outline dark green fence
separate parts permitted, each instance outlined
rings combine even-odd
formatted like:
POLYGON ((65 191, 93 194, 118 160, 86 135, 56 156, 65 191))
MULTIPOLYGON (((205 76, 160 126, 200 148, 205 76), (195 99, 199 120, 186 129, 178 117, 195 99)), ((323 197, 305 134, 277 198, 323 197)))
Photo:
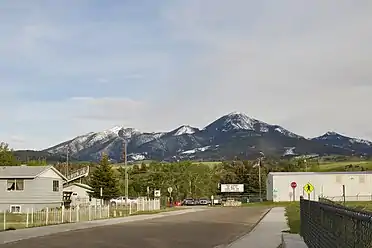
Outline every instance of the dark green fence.
POLYGON ((329 201, 311 201, 301 198, 300 205, 301 213, 301 235, 309 248, 372 248, 372 212, 359 211, 336 204, 329 201))

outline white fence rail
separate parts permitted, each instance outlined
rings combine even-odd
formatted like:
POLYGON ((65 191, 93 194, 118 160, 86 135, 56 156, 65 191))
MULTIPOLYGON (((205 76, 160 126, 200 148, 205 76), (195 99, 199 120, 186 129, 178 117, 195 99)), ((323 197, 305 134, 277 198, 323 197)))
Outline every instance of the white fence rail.
POLYGON ((117 206, 79 206, 68 208, 49 209, 47 208, 40 211, 35 211, 31 208, 24 213, 11 213, 8 211, 4 212, 0 212, 0 231, 33 227, 51 225, 66 223, 70 223, 95 220, 112 218, 128 216, 140 212, 149 212, 156 211, 161 209, 160 200, 156 199, 154 200, 143 200, 136 203, 132 203, 127 205, 117 206))

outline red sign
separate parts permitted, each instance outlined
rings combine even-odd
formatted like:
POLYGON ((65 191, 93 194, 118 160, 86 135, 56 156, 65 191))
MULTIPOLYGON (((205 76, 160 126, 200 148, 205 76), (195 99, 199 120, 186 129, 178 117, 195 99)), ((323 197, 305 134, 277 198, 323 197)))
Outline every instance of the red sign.
POLYGON ((291 185, 291 186, 293 189, 297 187, 297 183, 296 182, 292 182, 291 185))

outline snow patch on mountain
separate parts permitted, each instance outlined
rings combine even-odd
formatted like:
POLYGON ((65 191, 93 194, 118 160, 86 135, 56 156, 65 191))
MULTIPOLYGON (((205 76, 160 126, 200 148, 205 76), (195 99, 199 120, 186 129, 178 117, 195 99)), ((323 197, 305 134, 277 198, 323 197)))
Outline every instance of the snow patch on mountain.
POLYGON ((180 154, 192 154, 198 152, 202 152, 207 150, 212 146, 204 146, 206 147, 197 148, 185 151, 180 154))
POLYGON ((283 128, 279 126, 276 126, 275 130, 274 128, 275 131, 280 133, 286 136, 294 138, 303 138, 303 137, 298 135, 283 128))
POLYGON ((131 160, 138 161, 145 160, 146 158, 146 154, 134 153, 132 154, 128 154, 128 156, 131 160))
POLYGON ((115 126, 106 131, 114 133, 117 135, 119 135, 120 130, 124 129, 124 127, 120 126, 115 126))
POLYGON ((197 130, 198 132, 198 129, 190 126, 188 125, 184 125, 180 127, 173 131, 174 135, 173 133, 174 136, 179 136, 185 134, 194 134, 197 130))
POLYGON ((291 148, 287 148, 287 150, 283 153, 283 157, 284 156, 296 155, 295 151, 296 147, 289 147, 291 148))

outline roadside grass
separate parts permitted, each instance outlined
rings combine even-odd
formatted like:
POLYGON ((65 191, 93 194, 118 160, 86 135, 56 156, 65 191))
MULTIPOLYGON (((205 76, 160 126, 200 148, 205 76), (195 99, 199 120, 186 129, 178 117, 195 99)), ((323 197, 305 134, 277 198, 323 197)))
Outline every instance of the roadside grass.
POLYGON ((300 232, 300 203, 298 202, 294 202, 296 203, 292 203, 286 206, 285 212, 285 216, 287 221, 287 224, 289 228, 288 232, 290 233, 299 234, 300 232))
POLYGON ((273 207, 286 207, 294 203, 292 202, 281 202, 265 201, 261 201, 263 202, 258 202, 242 203, 242 207, 254 207, 258 206, 273 207))
MULTIPOLYGON (((289 228, 288 232, 291 233, 299 234, 300 232, 300 206, 299 202, 295 202, 297 203, 291 203, 286 206, 286 208, 285 215, 287 220, 287 224, 289 228)), ((362 201, 358 202, 352 201, 354 202, 346 202, 346 207, 352 208, 356 210, 356 211, 361 210, 368 211, 372 211, 372 201, 368 201, 364 202, 362 201)), ((342 203, 338 202, 336 203, 340 204, 342 203)))

